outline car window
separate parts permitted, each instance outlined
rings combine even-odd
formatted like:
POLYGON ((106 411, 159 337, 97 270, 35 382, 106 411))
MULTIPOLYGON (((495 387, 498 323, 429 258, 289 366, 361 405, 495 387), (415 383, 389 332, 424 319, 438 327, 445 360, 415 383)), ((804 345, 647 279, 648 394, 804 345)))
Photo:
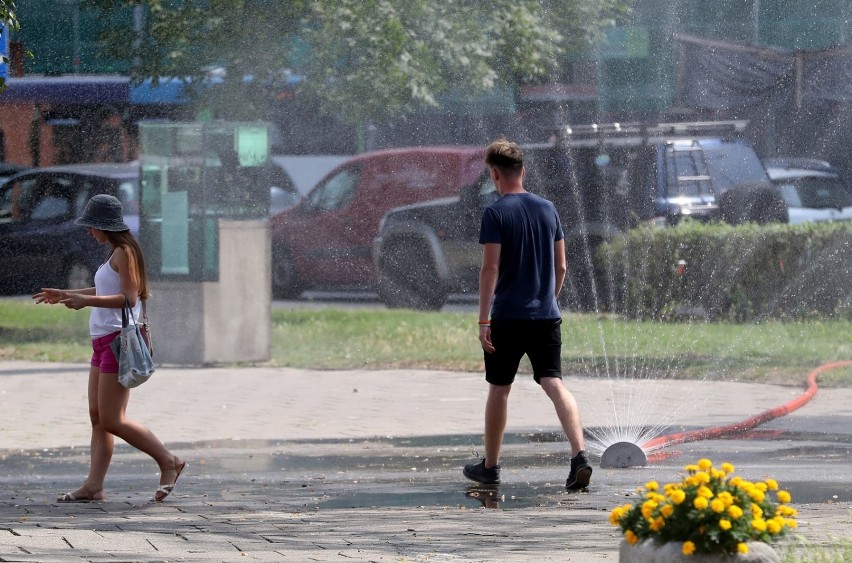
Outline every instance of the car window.
POLYGON ((39 200, 36 204, 30 216, 30 220, 50 220, 70 217, 72 208, 71 201, 65 197, 59 197, 48 195, 39 200))
POLYGON ((788 183, 779 184, 778 186, 783 198, 789 207, 799 208, 804 206, 803 205, 796 186, 794 183, 786 182, 788 183))
POLYGON ((300 200, 300 196, 296 193, 274 185, 270 187, 270 215, 272 216, 291 208, 298 204, 300 200))
POLYGON ((780 189, 785 200, 790 207, 799 207, 820 209, 852 206, 852 196, 846 190, 843 184, 835 178, 825 177, 803 177, 790 182, 783 183, 780 189))
POLYGON ((132 181, 122 181, 119 185, 117 191, 118 197, 122 204, 124 214, 128 214, 135 215, 139 213, 139 201, 138 186, 136 182, 132 181))
POLYGON ((25 199, 30 210, 30 220, 50 220, 70 218, 73 208, 72 202, 76 193, 73 180, 66 177, 50 175, 42 178, 38 181, 36 189, 30 191, 30 196, 25 199))
POLYGON ((360 178, 360 170, 356 168, 347 168, 338 172, 311 192, 305 204, 306 209, 314 211, 332 211, 344 208, 354 199, 360 178))
POLYGON ((708 171, 712 179, 714 192, 718 195, 738 184, 750 182, 768 182, 768 177, 762 164, 755 153, 743 143, 737 142, 707 141, 700 141, 708 171))
POLYGON ((18 180, 10 184, 3 186, 0 190, 0 223, 8 223, 19 219, 20 215, 19 201, 21 193, 29 190, 33 184, 32 180, 27 181, 23 180, 18 180))

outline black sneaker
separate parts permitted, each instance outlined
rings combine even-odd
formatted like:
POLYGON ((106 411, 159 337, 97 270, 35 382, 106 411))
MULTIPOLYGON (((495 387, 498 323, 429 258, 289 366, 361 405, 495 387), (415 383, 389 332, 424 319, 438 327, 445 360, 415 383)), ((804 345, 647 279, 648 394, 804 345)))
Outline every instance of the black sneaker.
POLYGON ((487 469, 485 466, 485 460, 483 457, 482 461, 476 464, 469 464, 464 466, 463 472, 464 476, 471 480, 484 484, 500 484, 500 465, 496 465, 487 469))
POLYGON ((566 482, 566 490, 581 490, 588 487, 593 470, 589 462, 588 457, 585 451, 580 451, 575 457, 571 459, 569 475, 566 482))

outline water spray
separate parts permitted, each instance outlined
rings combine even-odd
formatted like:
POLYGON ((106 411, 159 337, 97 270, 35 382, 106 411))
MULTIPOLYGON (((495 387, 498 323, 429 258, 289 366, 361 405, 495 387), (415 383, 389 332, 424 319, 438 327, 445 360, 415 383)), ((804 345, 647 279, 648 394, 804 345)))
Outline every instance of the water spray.
POLYGON ((717 439, 739 434, 771 420, 789 414, 806 404, 815 396, 818 389, 817 376, 821 373, 828 370, 852 365, 852 360, 829 362, 816 368, 808 374, 805 391, 793 400, 733 424, 665 435, 647 441, 640 445, 631 442, 623 441, 612 444, 602 454, 600 467, 605 469, 647 466, 647 453, 672 445, 708 439, 717 439))

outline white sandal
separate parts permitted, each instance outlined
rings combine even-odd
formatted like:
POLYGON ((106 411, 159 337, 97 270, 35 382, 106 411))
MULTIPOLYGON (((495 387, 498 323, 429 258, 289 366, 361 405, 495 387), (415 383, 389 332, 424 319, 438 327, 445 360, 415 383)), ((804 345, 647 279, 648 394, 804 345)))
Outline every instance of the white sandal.
POLYGON ((174 464, 171 466, 163 468, 161 466, 161 473, 167 471, 172 470, 176 471, 175 481, 170 484, 160 485, 157 489, 153 500, 156 502, 161 502, 167 498, 173 491, 182 472, 186 467, 187 463, 184 461, 181 465, 174 464))

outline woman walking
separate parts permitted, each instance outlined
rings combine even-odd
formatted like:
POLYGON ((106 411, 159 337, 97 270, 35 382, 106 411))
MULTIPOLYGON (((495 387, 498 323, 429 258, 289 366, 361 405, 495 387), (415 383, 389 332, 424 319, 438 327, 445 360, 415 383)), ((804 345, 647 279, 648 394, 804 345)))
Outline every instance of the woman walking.
POLYGON ((118 363, 109 343, 118 336, 122 327, 122 311, 126 298, 137 320, 141 311, 141 302, 149 296, 144 259, 141 249, 123 219, 121 202, 115 197, 101 194, 91 198, 76 223, 89 228, 89 233, 100 245, 110 245, 109 258, 95 273, 95 287, 63 290, 44 288, 33 297, 37 303, 62 304, 71 309, 91 308, 89 325, 93 348, 88 384, 88 403, 92 429, 89 474, 80 488, 57 497, 59 502, 87 502, 105 500, 104 481, 114 450, 114 435, 149 455, 157 462, 161 472, 159 485, 152 500, 159 502, 169 496, 186 465, 185 461, 168 450, 149 429, 125 417, 130 391, 118 382, 118 363))

